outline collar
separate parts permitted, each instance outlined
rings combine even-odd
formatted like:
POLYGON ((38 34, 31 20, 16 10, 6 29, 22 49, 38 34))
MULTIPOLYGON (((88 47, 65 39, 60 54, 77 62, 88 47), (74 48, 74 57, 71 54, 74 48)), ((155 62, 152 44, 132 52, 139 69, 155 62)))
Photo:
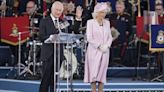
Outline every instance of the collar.
POLYGON ((60 19, 55 17, 54 17, 51 13, 50 15, 53 21, 56 20, 60 19))

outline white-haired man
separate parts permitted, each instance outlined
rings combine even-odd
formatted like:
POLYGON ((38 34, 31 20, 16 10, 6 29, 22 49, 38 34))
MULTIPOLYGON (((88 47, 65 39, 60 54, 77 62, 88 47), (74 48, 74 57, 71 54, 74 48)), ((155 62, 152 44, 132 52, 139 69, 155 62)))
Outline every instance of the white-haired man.
MULTIPOLYGON (((54 84, 54 55, 53 50, 54 52, 54 48, 53 44, 44 43, 47 38, 51 38, 54 34, 58 34, 59 33, 58 26, 55 26, 59 24, 58 22, 62 23, 63 21, 63 19, 61 19, 61 16, 63 12, 63 3, 62 3, 59 1, 55 1, 52 6, 51 8, 51 12, 50 16, 47 17, 42 20, 41 20, 39 28, 40 28, 40 33, 39 35, 40 39, 43 43, 42 47, 41 48, 41 56, 40 60, 43 61, 43 74, 41 83, 40 87, 39 92, 49 92, 48 90, 50 87, 50 92, 54 92, 54 86, 57 86, 55 85, 54 84)), ((71 26, 75 26, 70 28, 74 28, 71 30, 78 30, 78 29, 80 26, 81 21, 76 21, 75 19, 75 24, 71 26)), ((60 61, 62 61, 64 56, 63 55, 63 49, 60 50, 60 56, 61 56, 60 61)), ((77 11, 81 13, 77 14, 77 17, 80 18, 81 14, 83 14, 79 11, 81 10, 77 11)), ((58 44, 56 48, 60 49, 59 48, 59 47, 62 48, 62 47, 61 43, 60 45, 58 44)), ((57 67, 58 63, 62 64, 59 62, 56 62, 56 65, 57 67)), ((65 31, 63 30, 61 29, 61 31, 65 31)), ((59 52, 55 52, 58 54, 59 52)), ((58 67, 55 68, 58 69, 58 67)))
POLYGON ((120 52, 119 50, 120 54, 120 57, 123 58, 125 54, 125 49, 128 43, 129 38, 132 32, 132 23, 130 14, 126 13, 125 10, 125 5, 123 1, 122 0, 118 0, 116 3, 116 12, 111 14, 110 16, 109 14, 109 19, 111 23, 111 29, 112 27, 116 29, 117 29, 120 34, 118 38, 113 42, 112 46, 115 46, 120 47, 120 52))
MULTIPOLYGON (((40 36, 39 34, 40 39, 43 43, 42 47, 41 48, 41 55, 40 60, 43 61, 43 73, 42 80, 40 86, 39 92, 48 92, 49 87, 50 88, 50 92, 54 92, 54 70, 53 72, 54 68, 54 55, 53 44, 44 43, 47 38, 51 38, 52 35, 60 33, 59 32, 58 27, 54 26, 58 24, 58 22, 62 22, 61 16, 63 12, 63 3, 62 3, 59 1, 55 1, 52 6, 51 8, 51 12, 50 16, 47 17, 41 20, 39 27, 40 29, 40 36)), ((81 27, 80 26, 81 21, 80 23, 80 21, 75 21, 75 23, 72 28, 74 28, 74 30, 78 30, 77 28, 81 27)), ((60 61, 64 60, 63 59, 63 49, 61 49, 60 52, 60 57, 61 55, 60 61)), ((58 63, 62 64, 59 62, 57 62, 56 65, 57 67, 58 63)), ((57 44, 57 50, 59 47, 59 44, 58 46, 57 44)), ((55 68, 58 69, 58 67, 55 68)), ((60 48, 63 48, 61 47, 60 48)), ((58 52, 57 53, 58 55, 58 52)), ((62 46, 61 44, 60 47, 61 45, 62 46)))

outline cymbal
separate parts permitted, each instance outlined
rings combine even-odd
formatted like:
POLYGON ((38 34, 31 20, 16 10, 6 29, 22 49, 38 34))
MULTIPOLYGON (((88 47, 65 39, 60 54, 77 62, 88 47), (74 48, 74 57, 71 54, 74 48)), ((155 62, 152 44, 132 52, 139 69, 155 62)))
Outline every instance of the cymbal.
POLYGON ((33 27, 25 26, 27 27, 23 27, 25 28, 37 30, 39 30, 39 27, 33 27))

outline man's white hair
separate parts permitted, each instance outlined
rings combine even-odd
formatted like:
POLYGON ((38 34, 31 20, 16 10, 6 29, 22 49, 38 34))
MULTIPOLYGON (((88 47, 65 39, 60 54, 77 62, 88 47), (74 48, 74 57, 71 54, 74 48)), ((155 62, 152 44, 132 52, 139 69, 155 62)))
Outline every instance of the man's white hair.
POLYGON ((63 3, 59 1, 55 1, 52 5, 51 10, 52 13, 53 9, 57 7, 57 6, 61 6, 62 10, 64 10, 63 3))

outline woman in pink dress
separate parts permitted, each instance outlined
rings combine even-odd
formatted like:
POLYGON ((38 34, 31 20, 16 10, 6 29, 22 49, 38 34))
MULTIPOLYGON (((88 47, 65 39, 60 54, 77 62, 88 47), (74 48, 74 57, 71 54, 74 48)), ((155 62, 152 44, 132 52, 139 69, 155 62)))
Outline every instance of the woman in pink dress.
POLYGON ((103 86, 105 82, 106 84, 106 75, 108 66, 109 58, 109 49, 111 46, 113 37, 112 39, 112 37, 110 27, 110 23, 109 21, 105 19, 107 6, 106 3, 97 3, 95 7, 94 6, 93 19, 87 21, 87 32, 86 30, 88 45, 86 54, 85 67, 84 82, 91 83, 92 91, 92 92, 96 92, 96 84, 98 81, 98 88, 99 92, 103 92, 103 86))

